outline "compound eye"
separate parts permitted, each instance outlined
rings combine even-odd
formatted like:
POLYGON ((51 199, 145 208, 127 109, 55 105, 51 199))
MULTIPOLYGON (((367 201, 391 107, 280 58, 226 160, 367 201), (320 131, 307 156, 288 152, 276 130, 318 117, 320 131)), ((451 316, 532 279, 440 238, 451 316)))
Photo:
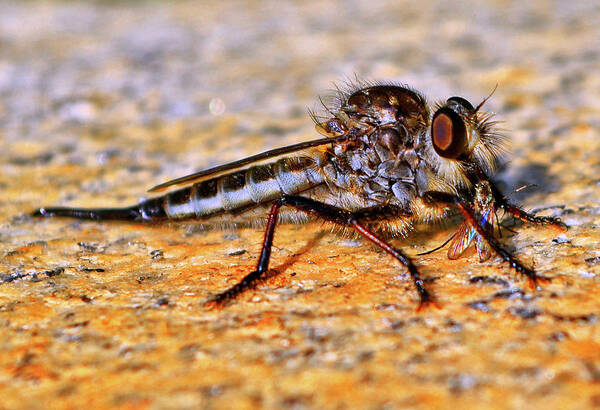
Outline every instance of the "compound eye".
POLYGON ((431 133, 433 146, 437 154, 445 158, 452 159, 457 159, 467 151, 467 132, 465 124, 462 118, 455 112, 449 108, 445 107, 438 110, 433 117, 431 133))

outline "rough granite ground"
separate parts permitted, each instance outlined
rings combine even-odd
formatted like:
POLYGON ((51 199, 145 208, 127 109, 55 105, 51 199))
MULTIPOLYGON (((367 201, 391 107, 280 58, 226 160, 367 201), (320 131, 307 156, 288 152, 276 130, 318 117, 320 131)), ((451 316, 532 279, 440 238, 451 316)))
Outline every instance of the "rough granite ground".
MULTIPOLYGON (((600 45, 598 36, 599 4, 593 1, 408 2, 371 0, 362 2, 118 2, 0 2, 0 253, 0 408, 375 408, 600 408, 600 158, 600 45), (519 225, 501 240, 523 261, 554 280, 535 291, 496 258, 480 264, 474 255, 450 262, 443 251, 415 259, 442 307, 416 313, 417 296, 402 267, 364 242, 338 238, 319 223, 283 227, 277 232, 273 257, 274 275, 224 310, 206 310, 202 304, 208 296, 233 284, 254 267, 262 238, 261 230, 203 232, 199 227, 32 219, 26 215, 40 205, 107 206, 135 204, 152 185, 202 168, 317 136, 307 112, 334 82, 356 75, 366 78, 404 82, 426 93, 433 101, 459 94, 476 103, 499 85, 487 108, 496 112, 513 143, 510 161, 497 178, 507 192, 528 182, 538 185, 514 196, 525 208, 560 217, 571 227, 564 235, 550 229, 519 225)), ((450 226, 394 242, 412 255, 437 246, 453 232, 450 226)))

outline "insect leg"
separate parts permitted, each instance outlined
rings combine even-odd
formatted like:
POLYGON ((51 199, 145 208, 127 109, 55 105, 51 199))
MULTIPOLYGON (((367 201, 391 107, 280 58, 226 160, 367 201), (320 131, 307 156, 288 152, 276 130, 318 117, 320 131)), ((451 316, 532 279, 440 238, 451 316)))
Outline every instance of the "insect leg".
POLYGON ((558 218, 553 217, 541 216, 536 216, 529 213, 515 206, 508 203, 500 204, 500 207, 507 211, 511 215, 515 218, 532 224, 543 225, 551 225, 563 231, 567 231, 567 225, 558 218))
MULTIPOLYGON (((370 218, 379 213, 379 207, 358 211, 354 213, 320 202, 304 197, 291 196, 284 199, 287 204, 297 209, 319 217, 328 221, 353 228, 364 237, 396 259, 407 268, 412 278, 420 297, 420 301, 419 310, 429 304, 435 304, 433 297, 426 289, 423 281, 416 267, 409 258, 400 251, 389 244, 369 230, 361 221, 370 218)), ((388 207, 381 207, 382 213, 389 213, 388 207)))
POLYGON ((538 281, 550 281, 549 278, 537 275, 534 270, 525 267, 498 243, 489 231, 482 226, 478 222, 474 212, 470 205, 462 201, 457 201, 457 207, 465 219, 488 245, 497 253, 501 256, 503 260, 509 263, 511 267, 515 269, 519 273, 525 275, 529 280, 532 287, 536 286, 538 281))
POLYGON ((478 166, 469 170, 469 177, 472 183, 475 184, 482 180, 487 182, 491 189, 496 206, 503 209, 513 217, 528 223, 540 225, 551 225, 561 230, 566 231, 567 227, 559 218, 549 217, 539 217, 531 214, 509 203, 506 198, 497 187, 478 166))
POLYGON ((240 282, 223 292, 218 294, 209 300, 206 304, 208 306, 216 306, 234 298, 244 291, 256 285, 257 282, 268 269, 272 248, 275 229, 277 222, 280 208, 284 203, 280 200, 274 202, 269 213, 263 241, 261 253, 257 265, 256 270, 245 276, 240 282))
POLYGON ((451 194, 442 192, 431 191, 424 194, 424 198, 433 204, 444 204, 449 205, 454 204, 462 214, 465 220, 495 252, 501 256, 504 261, 509 263, 509 265, 519 273, 525 275, 529 280, 532 287, 536 286, 538 281, 550 282, 550 278, 538 275, 531 269, 525 267, 498 243, 491 232, 479 223, 474 211, 469 203, 451 194))
POLYGON ((533 215, 508 202, 506 198, 500 191, 493 182, 488 179, 486 179, 491 188, 494 200, 499 208, 504 209, 509 214, 515 218, 528 223, 539 225, 551 225, 561 230, 566 231, 568 226, 560 220, 560 218, 533 215))
POLYGON ((424 282, 412 260, 402 252, 374 234, 364 223, 370 220, 379 220, 382 215, 397 216, 401 211, 397 208, 385 206, 368 208, 350 214, 349 225, 359 232, 364 237, 396 259, 407 268, 419 295, 420 301, 418 311, 430 304, 438 306, 433 297, 424 286, 424 282))
POLYGON ((437 305, 434 299, 424 286, 424 282, 419 273, 416 267, 410 259, 399 250, 395 248, 377 236, 353 218, 350 223, 352 227, 358 231, 361 235, 386 252, 395 258, 407 268, 413 280, 413 282, 419 294, 420 300, 418 311, 430 304, 437 305))
POLYGON ((279 209, 282 205, 287 205, 330 222, 353 228, 360 234, 395 258, 407 268, 412 278, 420 297, 420 308, 431 303, 435 303, 431 294, 427 291, 416 267, 406 255, 377 236, 361 223, 360 219, 368 219, 376 210, 361 211, 354 213, 320 202, 308 198, 296 196, 285 196, 273 204, 269 217, 262 251, 256 270, 248 275, 239 283, 222 293, 214 297, 208 304, 217 304, 227 301, 247 289, 255 283, 267 269, 270 255, 277 216, 279 209))

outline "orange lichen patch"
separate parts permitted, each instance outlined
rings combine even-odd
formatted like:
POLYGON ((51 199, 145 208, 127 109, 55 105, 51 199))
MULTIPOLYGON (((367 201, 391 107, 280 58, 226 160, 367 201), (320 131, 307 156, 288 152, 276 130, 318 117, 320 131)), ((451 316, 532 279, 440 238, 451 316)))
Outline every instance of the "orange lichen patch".
POLYGON ((22 255, 27 254, 30 258, 38 256, 45 253, 45 244, 38 242, 36 243, 30 243, 24 246, 20 247, 16 249, 9 255, 6 256, 10 258, 16 255, 22 255))
POLYGON ((11 322, 15 325, 21 325, 29 323, 33 323, 46 320, 54 316, 56 312, 52 305, 53 303, 45 298, 35 297, 26 297, 18 301, 20 302, 12 306, 11 311, 11 322))
POLYGON ((572 132, 575 133, 579 133, 584 134, 588 133, 593 132, 596 130, 593 128, 588 124, 579 124, 572 128, 572 132))
POLYGON ((28 364, 20 364, 16 366, 7 366, 6 371, 14 377, 29 381, 34 381, 38 382, 44 379, 50 379, 55 380, 59 378, 59 375, 55 372, 50 370, 44 366, 36 364, 26 363, 28 364))
POLYGON ((563 347, 569 354, 574 356, 582 360, 589 361, 596 364, 600 363, 600 344, 597 340, 588 338, 581 340, 571 340, 567 341, 563 347))

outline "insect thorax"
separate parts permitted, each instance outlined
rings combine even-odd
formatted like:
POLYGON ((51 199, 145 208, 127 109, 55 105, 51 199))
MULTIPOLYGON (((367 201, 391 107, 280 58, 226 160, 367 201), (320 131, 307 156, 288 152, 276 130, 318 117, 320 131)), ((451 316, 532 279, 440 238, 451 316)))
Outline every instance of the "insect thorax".
POLYGON ((428 109, 424 98, 415 91, 399 86, 373 86, 358 90, 342 101, 337 110, 333 110, 335 117, 324 123, 323 127, 326 131, 346 133, 353 136, 348 142, 335 145, 327 152, 328 158, 323 170, 329 185, 352 193, 362 201, 356 207, 387 205, 394 205, 409 211, 413 199, 427 190, 433 171, 422 158, 420 146, 427 132, 428 120, 428 109))

